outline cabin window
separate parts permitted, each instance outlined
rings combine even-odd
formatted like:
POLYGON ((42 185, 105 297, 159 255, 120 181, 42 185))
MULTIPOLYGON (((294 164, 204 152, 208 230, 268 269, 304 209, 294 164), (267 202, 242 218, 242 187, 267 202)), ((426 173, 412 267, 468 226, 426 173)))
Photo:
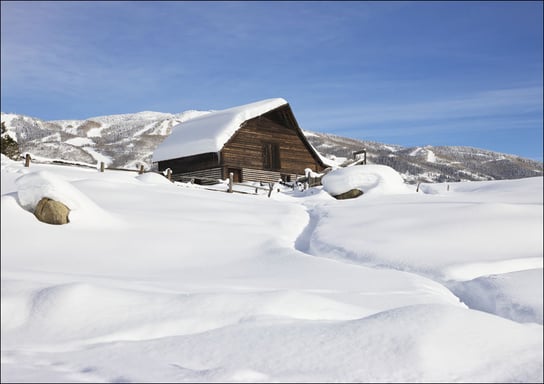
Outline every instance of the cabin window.
POLYGON ((281 168, 280 159, 280 151, 279 144, 275 143, 263 143, 263 170, 278 170, 281 168))

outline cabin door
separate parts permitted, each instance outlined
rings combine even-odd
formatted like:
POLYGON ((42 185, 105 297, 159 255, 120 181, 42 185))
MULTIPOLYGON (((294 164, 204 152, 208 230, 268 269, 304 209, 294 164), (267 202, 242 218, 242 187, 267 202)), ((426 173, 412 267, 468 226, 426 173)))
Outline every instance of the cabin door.
POLYGON ((228 168, 228 170, 227 174, 233 173, 233 182, 236 183, 241 183, 242 181, 242 169, 228 168))

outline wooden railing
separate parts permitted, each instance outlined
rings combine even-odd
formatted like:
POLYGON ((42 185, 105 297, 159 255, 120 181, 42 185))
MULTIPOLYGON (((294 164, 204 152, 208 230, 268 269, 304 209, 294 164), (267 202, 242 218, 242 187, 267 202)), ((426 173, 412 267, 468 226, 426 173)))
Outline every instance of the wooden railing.
MULTIPOLYGON (((100 173, 109 170, 135 172, 142 174, 148 172, 156 173, 165 177, 172 182, 184 182, 182 180, 193 184, 197 181, 204 182, 211 184, 225 184, 224 180, 214 178, 177 175, 174 181, 171 169, 166 170, 166 176, 163 172, 148 170, 144 170, 144 165, 140 165, 140 169, 132 169, 112 167, 105 167, 105 162, 100 162, 100 166, 76 162, 72 162, 60 160, 53 160, 45 161, 36 159, 32 159, 30 155, 26 153, 25 158, 25 167, 30 167, 31 162, 37 164, 43 164, 80 167, 97 169, 100 173)), ((260 182, 260 185, 251 184, 242 182, 238 183, 234 183, 234 176, 232 172, 229 175, 226 193, 258 194, 259 190, 267 191, 270 198, 276 182, 260 182), (255 192, 252 193, 234 189, 235 186, 247 188, 255 192)), ((288 182, 278 181, 279 184, 295 189, 298 184, 304 184, 304 189, 310 186, 319 185, 321 181, 316 178, 305 178, 303 177, 291 183, 288 182)), ((222 191, 219 189, 207 188, 202 186, 205 190, 222 191)))

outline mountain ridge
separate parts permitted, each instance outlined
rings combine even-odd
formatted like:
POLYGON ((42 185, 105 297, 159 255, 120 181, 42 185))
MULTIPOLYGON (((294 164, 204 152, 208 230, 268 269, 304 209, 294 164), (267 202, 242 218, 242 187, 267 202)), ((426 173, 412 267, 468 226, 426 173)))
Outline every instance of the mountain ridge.
MULTIPOLYGON (((135 169, 143 165, 147 169, 154 169, 151 159, 153 151, 171 132, 175 125, 210 112, 210 111, 187 110, 178 114, 149 111, 124 114, 97 116, 82 120, 53 120, 47 121, 31 116, 1 112, 1 120, 5 123, 6 131, 3 135, 8 135, 18 142, 21 153, 30 153, 35 157, 79 163, 95 164, 103 161, 108 167, 135 169)), ((408 183, 429 182, 495 180, 543 176, 543 163, 515 155, 466 146, 425 146, 407 147, 344 137, 331 134, 303 130, 309 142, 324 156, 334 161, 339 165, 346 166, 354 163, 353 153, 366 148, 368 163, 388 165, 398 171, 408 183)))

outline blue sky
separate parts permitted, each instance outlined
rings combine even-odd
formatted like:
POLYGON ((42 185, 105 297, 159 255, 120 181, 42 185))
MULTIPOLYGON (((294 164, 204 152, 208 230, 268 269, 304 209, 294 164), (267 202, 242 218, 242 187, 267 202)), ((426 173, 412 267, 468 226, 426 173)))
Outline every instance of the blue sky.
POLYGON ((1 108, 2 112, 23 114, 47 120, 62 119, 83 119, 95 116, 146 111, 178 113, 190 109, 206 110, 227 108, 268 98, 283 97, 289 102, 302 129, 404 146, 425 145, 466 145, 543 160, 543 1, 430 2, 284 1, 226 2, 57 2, 1 1, 1 108))

